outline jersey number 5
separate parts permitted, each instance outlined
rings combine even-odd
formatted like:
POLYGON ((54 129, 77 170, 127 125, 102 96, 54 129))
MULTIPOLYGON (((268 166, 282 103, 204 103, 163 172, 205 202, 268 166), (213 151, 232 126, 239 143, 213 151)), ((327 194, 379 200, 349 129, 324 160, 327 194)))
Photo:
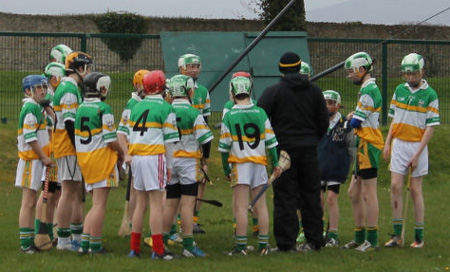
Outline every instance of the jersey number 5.
POLYGON ((85 122, 89 122, 89 117, 82 117, 81 120, 81 132, 86 131, 88 132, 89 136, 87 140, 81 139, 80 138, 80 143, 83 144, 87 145, 88 144, 92 141, 92 135, 91 131, 89 127, 85 122))
MULTIPOLYGON (((260 142, 260 132, 259 128, 256 124, 252 123, 248 123, 243 126, 243 128, 244 134, 247 139, 246 140, 248 146, 252 149, 256 149, 258 146, 260 142), (253 144, 249 144, 251 143, 248 141, 252 139, 254 139, 254 140, 253 144)), ((238 139, 240 150, 244 150, 243 136, 242 133, 241 128, 239 124, 235 124, 236 131, 238 139)))

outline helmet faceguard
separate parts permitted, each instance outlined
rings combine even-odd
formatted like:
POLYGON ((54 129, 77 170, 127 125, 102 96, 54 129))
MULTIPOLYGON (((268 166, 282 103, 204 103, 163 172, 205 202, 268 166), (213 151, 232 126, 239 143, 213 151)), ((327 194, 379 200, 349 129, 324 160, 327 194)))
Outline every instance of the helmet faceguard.
POLYGON ((50 84, 55 90, 61 81, 62 77, 66 76, 65 75, 65 67, 63 64, 56 62, 51 62, 45 67, 44 74, 49 80, 50 84))
POLYGON ((29 75, 24 78, 22 82, 22 89, 25 95, 25 96, 30 97, 30 95, 27 94, 27 90, 29 90, 32 96, 37 102, 41 102, 44 98, 45 100, 45 96, 47 93, 48 85, 48 81, 46 77, 41 75, 29 75), (38 89, 42 89, 44 90, 43 97, 39 97, 35 96, 37 88, 38 89))
POLYGON ((92 69, 93 63, 93 58, 89 55, 86 53, 77 51, 69 54, 66 58, 65 65, 67 75, 68 74, 72 73, 76 73, 82 78, 87 75, 90 71, 88 70, 94 70, 92 69), (81 70, 80 68, 82 68, 82 72, 81 70))
POLYGON ((246 77, 240 76, 233 78, 230 82, 230 90, 231 94, 235 97, 238 95, 242 95, 241 94, 250 96, 251 93, 252 83, 250 79, 246 77))
POLYGON ((172 98, 181 97, 188 97, 189 95, 189 90, 193 89, 194 87, 194 83, 192 78, 188 76, 184 75, 176 75, 170 79, 169 88, 170 95, 172 98))
POLYGON ((362 81, 366 74, 372 72, 373 68, 372 64, 373 64, 371 57, 365 52, 359 52, 350 56, 345 62, 345 69, 353 71, 359 80, 354 81, 355 84, 360 85, 362 84, 362 81), (361 72, 361 67, 363 67, 365 72, 361 72))
POLYGON ((86 97, 99 97, 105 100, 110 90, 111 80, 109 76, 102 73, 96 72, 92 72, 85 77, 83 81, 84 93, 86 97))

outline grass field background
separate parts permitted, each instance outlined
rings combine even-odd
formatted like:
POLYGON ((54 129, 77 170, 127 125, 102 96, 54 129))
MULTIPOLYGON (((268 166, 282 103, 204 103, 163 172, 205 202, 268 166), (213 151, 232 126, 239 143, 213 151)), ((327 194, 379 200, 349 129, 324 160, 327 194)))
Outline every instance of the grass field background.
MULTIPOLYGON (((143 253, 140 259, 128 259, 129 239, 116 236, 122 217, 126 187, 126 182, 122 182, 119 189, 112 191, 109 198, 103 238, 104 245, 111 253, 99 256, 80 256, 72 252, 61 252, 54 250, 28 255, 19 252, 18 216, 21 198, 21 190, 14 187, 14 182, 17 159, 16 138, 16 124, 11 122, 0 126, 0 212, 0 271, 169 271, 335 271, 448 271, 450 266, 449 226, 450 218, 448 199, 450 188, 450 163, 447 158, 450 142, 450 126, 446 125, 438 127, 430 144, 430 174, 424 180, 424 194, 426 207, 425 238, 425 247, 421 249, 381 249, 375 252, 364 253, 340 250, 336 248, 325 248, 317 253, 279 253, 261 257, 255 251, 247 256, 225 257, 222 252, 232 249, 234 242, 232 235, 231 187, 224 179, 217 147, 219 130, 215 130, 209 173, 215 184, 207 186, 205 199, 216 199, 224 203, 222 209, 203 203, 200 221, 206 231, 207 235, 196 235, 195 239, 199 246, 211 256, 203 259, 178 259, 172 262, 154 261, 150 260, 150 249, 142 244, 143 253)), ((392 231, 390 201, 390 174, 387 170, 387 164, 383 161, 379 173, 378 193, 380 206, 379 235, 380 245, 388 240, 392 231)), ((340 208, 339 238, 342 244, 353 239, 353 222, 350 204, 347 195, 348 183, 341 188, 339 200, 340 208)), ((406 241, 409 245, 413 240, 413 221, 412 206, 410 202, 406 233, 406 241)), ((267 195, 271 217, 273 192, 270 188, 267 195)), ((252 237, 249 231, 249 243, 257 247, 257 239, 252 237)), ((181 253, 181 246, 171 246, 174 253, 181 253)), ((89 195, 85 206, 90 207, 90 199, 89 195)), ((276 245, 272 236, 269 244, 276 245)), ((382 128, 385 135, 387 128, 382 128)), ((148 230, 148 222, 144 228, 148 230)))

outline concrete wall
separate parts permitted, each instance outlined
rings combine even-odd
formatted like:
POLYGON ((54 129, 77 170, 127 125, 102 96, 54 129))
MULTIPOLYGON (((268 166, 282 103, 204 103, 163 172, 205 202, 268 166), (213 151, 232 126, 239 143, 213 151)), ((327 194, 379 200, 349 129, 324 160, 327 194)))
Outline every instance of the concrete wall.
MULTIPOLYGON (((450 36, 450 27, 423 25, 411 28, 411 25, 396 25, 392 26, 380 25, 365 25, 357 22, 340 24, 334 23, 313 23, 309 22, 307 32, 310 37, 343 38, 378 38, 382 39, 391 38, 395 35, 396 40, 397 39, 449 40, 450 36)), ((98 33, 98 29, 92 19, 92 15, 49 16, 45 15, 29 15, 5 13, 0 13, 0 31, 47 32, 69 32, 98 33)), ((157 34, 163 31, 259 31, 263 29, 264 25, 261 21, 253 20, 196 19, 186 18, 167 18, 147 17, 148 29, 148 34, 157 34)))

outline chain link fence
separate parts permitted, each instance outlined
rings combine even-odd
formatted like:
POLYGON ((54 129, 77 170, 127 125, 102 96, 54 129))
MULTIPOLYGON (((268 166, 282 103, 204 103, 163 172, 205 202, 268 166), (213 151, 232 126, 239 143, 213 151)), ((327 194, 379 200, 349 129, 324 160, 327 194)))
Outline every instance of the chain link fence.
MULTIPOLYGON (((74 50, 80 50, 88 53, 94 57, 95 70, 110 75, 112 79, 112 89, 110 97, 106 102, 111 105, 117 120, 133 89, 131 82, 134 72, 140 69, 164 69, 161 44, 159 35, 105 34, 97 34, 27 33, 0 32, 0 49, 2 53, 0 57, 0 117, 3 123, 10 121, 17 121, 23 97, 21 82, 23 77, 30 74, 42 74, 45 66, 49 63, 49 52, 52 47, 58 44, 66 44, 74 50), (120 55, 109 49, 105 42, 120 42, 126 39, 141 39, 141 44, 130 60, 122 60, 120 55)), ((311 63, 314 72, 320 72, 344 60, 353 53, 360 51, 367 51, 375 61, 373 74, 376 78, 383 95, 383 106, 382 123, 387 124, 387 108, 395 87, 403 81, 400 70, 400 63, 404 55, 414 52, 421 54, 426 58, 426 78, 432 87, 438 92, 440 103, 441 123, 450 123, 450 98, 448 92, 450 88, 450 52, 449 41, 377 40, 308 38, 308 44, 311 63)), ((357 95, 359 88, 346 79, 346 73, 344 69, 340 69, 316 81, 323 90, 332 89, 341 92, 344 107, 341 112, 346 113, 354 109, 357 101, 357 95)), ((218 123, 221 119, 221 112, 216 112, 211 118, 211 122, 218 123)))

